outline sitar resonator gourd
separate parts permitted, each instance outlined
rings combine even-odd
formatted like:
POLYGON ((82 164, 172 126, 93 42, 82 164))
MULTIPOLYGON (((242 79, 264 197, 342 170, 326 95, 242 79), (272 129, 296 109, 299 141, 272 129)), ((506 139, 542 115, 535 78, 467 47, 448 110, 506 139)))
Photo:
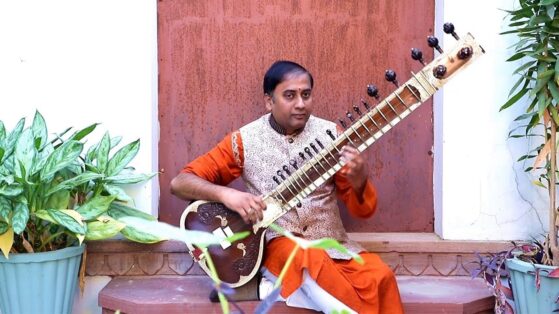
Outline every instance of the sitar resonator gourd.
POLYGON ((454 48, 445 52, 439 47, 438 38, 431 36, 427 37, 428 45, 438 51, 441 55, 426 65, 421 51, 415 48, 411 50, 411 57, 422 64, 423 68, 417 73, 411 73, 411 79, 400 85, 394 71, 388 69, 385 74, 386 80, 396 85, 397 89, 381 102, 377 88, 373 85, 367 85, 367 94, 379 103, 374 107, 362 99, 363 110, 354 104, 352 111, 345 112, 350 124, 343 120, 338 120, 345 130, 338 136, 328 129, 327 133, 333 139, 332 143, 324 144, 319 141, 312 143, 300 154, 302 163, 292 160, 277 171, 277 175, 272 178, 277 184, 276 188, 263 196, 263 201, 267 205, 263 220, 253 225, 244 223, 240 215, 217 202, 199 201, 194 202, 187 207, 180 218, 180 226, 185 229, 209 232, 224 238, 239 232, 250 231, 250 235, 244 239, 231 244, 224 240, 220 245, 210 246, 206 253, 191 245, 187 246, 191 255, 206 273, 211 274, 204 254, 210 254, 220 279, 234 287, 241 286, 249 281, 257 273, 262 260, 266 228, 285 213, 300 204, 302 200, 330 178, 345 165, 339 158, 342 147, 349 144, 355 147, 361 152, 370 146, 399 122, 413 112, 447 82, 455 73, 464 68, 485 51, 468 32, 462 39, 454 32, 454 26, 448 22, 444 26, 445 33, 450 34, 458 41, 454 48))

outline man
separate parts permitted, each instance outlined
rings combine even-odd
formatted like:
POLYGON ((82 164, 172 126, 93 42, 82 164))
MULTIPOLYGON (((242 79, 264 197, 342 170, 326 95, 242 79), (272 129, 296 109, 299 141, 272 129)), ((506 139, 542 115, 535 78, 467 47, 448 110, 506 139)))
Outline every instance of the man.
MULTIPOLYGON (((334 123, 312 116, 312 90, 314 82, 311 74, 299 64, 289 61, 279 61, 274 63, 266 73, 263 84, 265 105, 269 113, 228 135, 211 151, 188 164, 171 183, 172 193, 185 200, 199 199, 220 202, 237 213, 248 223, 254 223, 262 219, 265 206, 261 196, 274 188, 277 180, 277 171, 283 169, 283 165, 300 166, 309 159, 303 152, 309 153, 309 143, 329 143, 333 139, 328 135, 338 133, 334 123), (243 192, 225 186, 238 177, 242 177, 249 192, 243 192)), ((275 223, 301 237, 312 240, 327 237, 335 238, 350 250, 360 254, 365 261, 364 265, 359 264, 346 255, 332 250, 325 251, 314 249, 298 251, 282 283, 281 296, 286 299, 288 305, 305 307, 328 312, 343 308, 360 313, 402 313, 402 306, 395 278, 391 270, 374 253, 368 253, 356 242, 349 240, 341 222, 336 196, 343 201, 352 215, 363 218, 370 217, 376 209, 376 191, 369 179, 366 163, 355 147, 345 146, 340 152, 340 158, 346 164, 339 172, 301 201, 299 205, 282 216, 275 223)), ((264 276, 272 281, 276 279, 295 245, 292 241, 268 229, 263 271, 264 276)), ((285 178, 290 173, 284 171, 285 178)))

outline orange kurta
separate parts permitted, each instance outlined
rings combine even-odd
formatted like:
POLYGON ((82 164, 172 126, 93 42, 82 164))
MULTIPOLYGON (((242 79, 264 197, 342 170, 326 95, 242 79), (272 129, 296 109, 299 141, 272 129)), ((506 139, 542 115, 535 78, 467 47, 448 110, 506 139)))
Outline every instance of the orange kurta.
MULTIPOLYGON (((321 287, 346 305, 360 313, 403 313, 399 294, 395 278, 391 270, 380 259, 376 254, 365 252, 359 253, 365 262, 363 266, 352 260, 331 259, 325 251, 317 249, 299 250, 282 283, 282 296, 286 298, 299 288, 302 282, 302 272, 306 268, 310 275, 321 287)), ((207 153, 199 157, 184 167, 182 173, 192 173, 213 183, 221 185, 226 185, 242 175, 243 167, 243 147, 240 135, 237 131, 234 138, 230 133, 217 145, 207 153), (233 151, 232 139, 236 138, 236 150, 233 151)), ((344 202, 352 215, 363 218, 370 217, 375 212, 377 199, 376 191, 369 179, 362 196, 358 197, 341 169, 334 176, 337 196, 344 202)), ((267 245, 264 265, 273 275, 278 276, 294 246, 292 241, 282 236, 271 240, 267 245)))

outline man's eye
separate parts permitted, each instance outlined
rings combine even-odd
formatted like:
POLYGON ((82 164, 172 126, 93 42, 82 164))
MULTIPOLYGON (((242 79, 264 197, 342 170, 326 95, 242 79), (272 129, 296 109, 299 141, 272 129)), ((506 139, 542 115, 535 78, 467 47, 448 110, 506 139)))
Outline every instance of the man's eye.
POLYGON ((289 99, 293 99, 294 95, 295 94, 289 93, 287 94, 285 94, 285 98, 289 99))
POLYGON ((311 97, 311 92, 303 92, 302 95, 303 98, 307 99, 311 97))

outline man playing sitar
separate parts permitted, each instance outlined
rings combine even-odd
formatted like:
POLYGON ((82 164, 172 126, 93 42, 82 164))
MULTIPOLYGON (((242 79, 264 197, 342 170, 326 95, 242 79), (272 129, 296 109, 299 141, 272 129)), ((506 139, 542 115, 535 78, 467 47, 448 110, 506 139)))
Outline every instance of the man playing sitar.
MULTIPOLYGON (((245 223, 256 224, 263 219, 266 206, 262 196, 270 192, 292 172, 304 166, 318 150, 314 147, 329 145, 340 131, 335 124, 311 115, 313 107, 313 79, 311 74, 299 64, 288 61, 277 61, 266 72, 263 83, 264 101, 269 113, 229 134, 211 150, 188 164, 171 183, 172 193, 184 200, 205 200, 219 202, 240 215, 245 223), (226 186, 238 177, 242 177, 249 192, 243 192, 226 186)), ((282 283, 281 297, 291 306, 307 307, 328 313, 334 310, 346 309, 360 313, 403 313, 402 305, 395 277, 390 268, 375 254, 368 252, 357 243, 349 239, 342 225, 336 198, 343 200, 352 216, 366 219, 374 214, 377 201, 376 191, 368 176, 368 168, 363 157, 355 147, 346 145, 336 153, 346 166, 303 198, 298 199, 297 205, 275 220, 276 224, 298 236, 311 240, 327 237, 333 238, 362 257, 365 263, 359 264, 348 256, 337 251, 312 249, 298 251, 282 283)), ((262 268, 263 275, 272 282, 276 279, 295 245, 292 241, 269 229, 266 234, 266 247, 262 268)))

